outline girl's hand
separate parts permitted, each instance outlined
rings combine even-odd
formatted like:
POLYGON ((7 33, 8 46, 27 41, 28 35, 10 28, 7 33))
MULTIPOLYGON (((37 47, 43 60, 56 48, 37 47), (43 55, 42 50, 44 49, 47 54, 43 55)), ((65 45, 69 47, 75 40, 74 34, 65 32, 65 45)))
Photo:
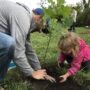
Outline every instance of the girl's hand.
POLYGON ((67 73, 63 75, 62 75, 59 77, 60 81, 59 82, 61 83, 65 82, 70 75, 67 73))
POLYGON ((63 75, 59 77, 60 81, 58 82, 62 83, 66 81, 67 79, 68 78, 64 75, 63 75))

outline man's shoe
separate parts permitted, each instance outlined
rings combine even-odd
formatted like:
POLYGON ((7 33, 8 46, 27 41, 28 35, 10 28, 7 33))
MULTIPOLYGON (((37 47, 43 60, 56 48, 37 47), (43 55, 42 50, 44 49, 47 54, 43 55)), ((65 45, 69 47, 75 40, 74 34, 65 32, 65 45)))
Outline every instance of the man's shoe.
POLYGON ((1 86, 0 85, 0 90, 4 90, 5 89, 1 86))

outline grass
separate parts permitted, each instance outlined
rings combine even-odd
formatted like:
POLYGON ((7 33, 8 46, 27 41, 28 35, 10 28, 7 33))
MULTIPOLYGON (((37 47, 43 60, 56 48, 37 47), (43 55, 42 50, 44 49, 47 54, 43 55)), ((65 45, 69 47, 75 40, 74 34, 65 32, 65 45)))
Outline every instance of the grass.
MULTIPOLYGON (((42 66, 45 65, 49 66, 47 65, 57 64, 57 54, 58 56, 57 51, 57 44, 62 31, 66 32, 66 28, 61 29, 63 30, 53 31, 51 35, 50 37, 50 35, 46 35, 42 33, 41 34, 37 33, 34 33, 31 35, 32 45, 36 52, 40 60, 42 66), (47 53, 46 51, 47 45, 48 46, 47 53), (49 39, 50 40, 50 44, 49 41, 49 39), (48 45, 49 42, 49 46, 48 45)), ((28 84, 23 81, 20 76, 21 75, 17 73, 20 73, 16 71, 18 70, 13 70, 9 71, 7 75, 6 80, 8 82, 5 87, 5 90, 13 90, 11 89, 16 90, 27 90, 28 86, 28 84)), ((72 78, 77 81, 77 83, 81 84, 80 85, 84 83, 84 81, 89 80, 89 84, 90 82, 90 73, 86 73, 81 71, 77 73, 77 74, 72 78)), ((79 27, 81 28, 77 28, 76 33, 78 33, 89 45, 90 43, 90 29, 85 29, 87 28, 79 27)))

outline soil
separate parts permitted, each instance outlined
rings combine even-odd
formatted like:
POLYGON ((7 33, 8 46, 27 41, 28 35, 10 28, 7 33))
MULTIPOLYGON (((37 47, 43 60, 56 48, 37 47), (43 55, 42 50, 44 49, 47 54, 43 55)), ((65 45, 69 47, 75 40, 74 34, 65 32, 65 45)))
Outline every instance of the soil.
MULTIPOLYGON (((64 83, 60 84, 61 83, 51 83, 48 81, 35 81, 31 84, 32 86, 32 90, 86 90, 84 89, 83 89, 78 85, 72 81, 68 81, 64 83)), ((30 88, 29 90, 31 90, 30 88)))
POLYGON ((59 76, 55 69, 52 68, 51 70, 51 68, 48 70, 47 71, 49 74, 50 75, 54 77, 55 78, 56 78, 57 82, 55 83, 51 83, 50 81, 40 80, 31 80, 30 86, 29 86, 28 90, 88 90, 84 88, 86 87, 79 86, 73 79, 69 79, 65 82, 63 83, 59 83, 57 78, 55 77, 58 77, 59 76))

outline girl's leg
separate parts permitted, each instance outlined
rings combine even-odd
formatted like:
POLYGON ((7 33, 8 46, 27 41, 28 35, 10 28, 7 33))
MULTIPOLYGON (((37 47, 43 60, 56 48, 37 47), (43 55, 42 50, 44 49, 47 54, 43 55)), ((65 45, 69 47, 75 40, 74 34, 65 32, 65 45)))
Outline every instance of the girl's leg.
MULTIPOLYGON (((66 60, 68 64, 68 67, 72 66, 71 65, 71 63, 73 59, 69 54, 67 57, 66 55, 66 60)), ((66 64, 63 63, 59 64, 61 67, 64 67, 65 65, 66 64)))
POLYGON ((66 55, 66 60, 70 65, 73 59, 71 56, 72 55, 68 55, 67 57, 66 55))
POLYGON ((8 69, 8 66, 10 62, 14 55, 15 43, 14 39, 10 36, 0 32, 0 80, 3 80, 8 69))
POLYGON ((90 71, 90 60, 82 63, 82 68, 84 68, 84 70, 89 71, 90 71))

